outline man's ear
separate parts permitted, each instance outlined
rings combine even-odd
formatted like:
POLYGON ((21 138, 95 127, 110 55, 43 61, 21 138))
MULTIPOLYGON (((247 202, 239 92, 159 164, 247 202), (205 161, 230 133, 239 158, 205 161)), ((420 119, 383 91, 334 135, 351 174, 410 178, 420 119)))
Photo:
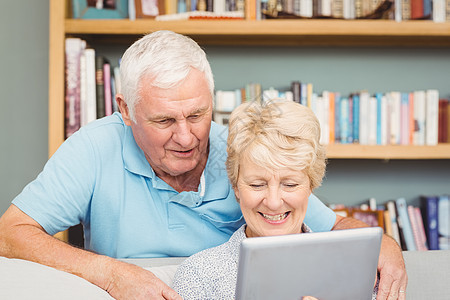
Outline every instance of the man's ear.
POLYGON ((117 94, 116 97, 116 101, 121 114, 125 124, 128 126, 131 126, 131 122, 132 122, 129 114, 129 110, 127 105, 122 94, 117 94))

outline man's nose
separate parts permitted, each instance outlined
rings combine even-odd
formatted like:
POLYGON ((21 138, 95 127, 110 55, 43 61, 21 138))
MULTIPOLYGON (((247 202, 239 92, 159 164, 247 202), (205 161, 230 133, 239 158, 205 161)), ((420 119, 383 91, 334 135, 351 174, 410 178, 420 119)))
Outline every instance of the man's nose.
POLYGON ((174 130, 172 138, 176 143, 183 147, 191 147, 194 136, 191 130, 192 129, 190 124, 184 120, 185 121, 178 121, 174 130))

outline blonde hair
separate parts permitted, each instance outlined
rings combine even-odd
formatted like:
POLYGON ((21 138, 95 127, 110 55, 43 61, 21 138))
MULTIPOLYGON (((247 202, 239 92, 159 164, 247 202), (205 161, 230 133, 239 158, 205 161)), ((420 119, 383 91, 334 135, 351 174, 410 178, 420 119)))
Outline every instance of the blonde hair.
POLYGON ((326 163, 326 151, 324 146, 319 143, 320 137, 320 126, 318 120, 311 109, 291 101, 278 99, 260 104, 259 102, 246 102, 234 110, 229 119, 229 133, 227 143, 227 149, 228 157, 226 163, 227 171, 231 184, 235 188, 238 180, 240 163, 244 157, 262 167, 271 170, 286 168, 305 172, 310 180, 311 190, 320 186, 325 173, 326 163))

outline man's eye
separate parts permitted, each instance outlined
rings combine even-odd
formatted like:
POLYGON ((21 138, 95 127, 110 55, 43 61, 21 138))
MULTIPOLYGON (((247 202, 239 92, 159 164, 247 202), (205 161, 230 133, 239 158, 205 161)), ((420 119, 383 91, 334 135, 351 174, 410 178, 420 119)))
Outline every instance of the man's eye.
POLYGON ((165 119, 161 120, 158 120, 157 123, 162 124, 166 124, 170 123, 171 120, 169 119, 165 119))
POLYGON ((196 115, 191 115, 187 118, 192 121, 198 120, 201 116, 200 114, 194 114, 196 115))

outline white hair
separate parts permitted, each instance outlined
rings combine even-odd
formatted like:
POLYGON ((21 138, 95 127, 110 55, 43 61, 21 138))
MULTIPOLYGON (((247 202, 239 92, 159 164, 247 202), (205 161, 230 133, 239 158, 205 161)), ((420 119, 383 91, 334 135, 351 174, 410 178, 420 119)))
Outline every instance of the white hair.
POLYGON ((173 88, 188 76, 192 67, 204 73, 212 98, 214 95, 214 82, 211 68, 204 52, 197 43, 190 38, 167 30, 162 30, 146 35, 137 41, 126 50, 121 60, 120 67, 121 92, 128 107, 131 120, 135 121, 135 107, 140 100, 140 91, 145 85, 149 85, 165 89, 173 88), (143 82, 142 79, 150 74, 151 78, 151 82, 143 82))

